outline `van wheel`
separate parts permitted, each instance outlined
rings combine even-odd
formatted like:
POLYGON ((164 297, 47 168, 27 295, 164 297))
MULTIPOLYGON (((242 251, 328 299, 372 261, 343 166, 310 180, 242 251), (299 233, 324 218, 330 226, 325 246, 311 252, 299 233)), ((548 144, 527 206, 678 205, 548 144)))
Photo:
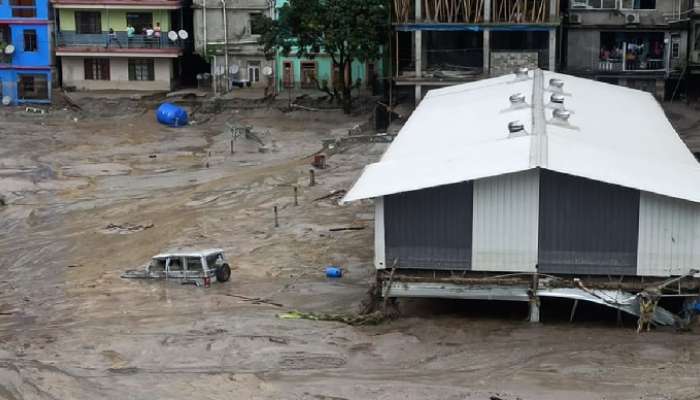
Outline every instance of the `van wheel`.
POLYGON ((216 273, 217 280, 221 282, 225 282, 229 280, 230 279, 231 271, 230 267, 228 264, 224 264, 217 268, 216 273))

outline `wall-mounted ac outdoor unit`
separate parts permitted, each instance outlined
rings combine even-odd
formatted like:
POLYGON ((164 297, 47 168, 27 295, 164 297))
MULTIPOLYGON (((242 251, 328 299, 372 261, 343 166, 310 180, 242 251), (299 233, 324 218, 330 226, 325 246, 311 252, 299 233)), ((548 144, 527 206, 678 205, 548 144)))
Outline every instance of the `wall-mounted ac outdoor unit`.
POLYGON ((638 13, 624 13, 625 21, 626 24, 639 24, 640 22, 640 14, 638 13))
POLYGON ((582 23, 582 19, 580 14, 569 14, 568 18, 568 22, 571 24, 580 24, 582 23))

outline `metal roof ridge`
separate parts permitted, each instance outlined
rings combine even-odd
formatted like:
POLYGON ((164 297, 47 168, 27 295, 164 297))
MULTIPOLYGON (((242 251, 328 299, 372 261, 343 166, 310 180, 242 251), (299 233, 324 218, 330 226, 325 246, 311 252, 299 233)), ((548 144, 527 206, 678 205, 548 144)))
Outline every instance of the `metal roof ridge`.
POLYGON ((533 73, 534 77, 533 81, 532 100, 532 120, 530 154, 530 168, 541 167, 546 167, 548 158, 548 144, 546 122, 544 102, 544 75, 542 70, 538 68, 533 73))

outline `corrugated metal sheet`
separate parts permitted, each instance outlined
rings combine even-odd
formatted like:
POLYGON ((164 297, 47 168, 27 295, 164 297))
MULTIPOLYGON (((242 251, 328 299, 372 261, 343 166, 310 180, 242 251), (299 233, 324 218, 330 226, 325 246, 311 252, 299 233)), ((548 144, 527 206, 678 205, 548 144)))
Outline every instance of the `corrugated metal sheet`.
POLYGON ((667 197, 646 192, 642 192, 640 198, 639 223, 638 274, 648 276, 662 276, 686 274, 690 268, 698 268, 700 264, 700 205, 686 201, 667 197))
POLYGON ((374 235, 374 239, 375 257, 374 262, 375 268, 380 269, 386 268, 385 238, 384 221, 384 197, 379 197, 374 199, 375 208, 374 235))
POLYGON ((472 204, 473 185, 469 182, 448 185, 422 190, 384 196, 385 243, 387 268, 393 265, 394 260, 398 261, 397 266, 403 268, 448 269, 469 269, 471 264, 472 204))
POLYGON ((541 169, 540 177, 539 270, 546 273, 636 275, 639 211, 639 191, 587 179, 541 169))
POLYGON ((539 173, 539 169, 478 180, 474 183, 474 204, 472 254, 472 269, 486 271, 535 271, 538 257, 539 173))

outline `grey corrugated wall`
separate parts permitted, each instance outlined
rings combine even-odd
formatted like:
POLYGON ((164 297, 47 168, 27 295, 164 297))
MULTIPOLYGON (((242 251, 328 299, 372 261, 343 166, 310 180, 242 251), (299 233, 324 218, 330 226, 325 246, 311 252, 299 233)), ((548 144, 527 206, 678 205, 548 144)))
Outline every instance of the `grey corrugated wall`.
POLYGON ((396 259, 399 268, 452 269, 470 269, 471 261, 472 230, 473 186, 471 181, 455 184, 385 196, 384 201, 386 267, 391 267, 396 259))
POLYGON ((541 169, 540 179, 539 238, 538 266, 540 271, 545 273, 635 275, 637 258, 640 193, 636 190, 541 169))

